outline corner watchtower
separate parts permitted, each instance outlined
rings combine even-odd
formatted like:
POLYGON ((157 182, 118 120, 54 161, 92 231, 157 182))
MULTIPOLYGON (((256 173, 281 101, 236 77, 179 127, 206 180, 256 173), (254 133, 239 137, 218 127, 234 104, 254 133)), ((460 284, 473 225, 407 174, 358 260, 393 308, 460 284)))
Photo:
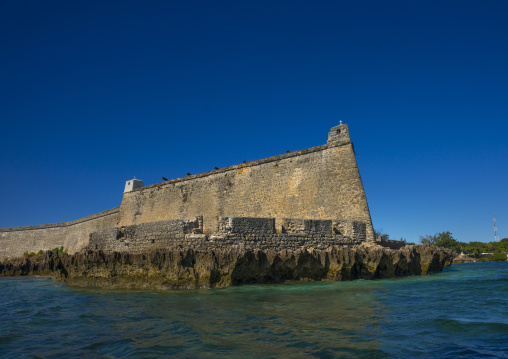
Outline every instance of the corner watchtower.
POLYGON ((138 179, 135 179, 134 177, 134 179, 127 181, 125 186, 124 193, 134 191, 132 190, 143 187, 143 181, 138 179))
POLYGON ((346 124, 342 124, 341 120, 339 126, 332 127, 328 135, 328 139, 327 144, 330 145, 342 145, 346 144, 351 143, 349 134, 348 125, 346 124))

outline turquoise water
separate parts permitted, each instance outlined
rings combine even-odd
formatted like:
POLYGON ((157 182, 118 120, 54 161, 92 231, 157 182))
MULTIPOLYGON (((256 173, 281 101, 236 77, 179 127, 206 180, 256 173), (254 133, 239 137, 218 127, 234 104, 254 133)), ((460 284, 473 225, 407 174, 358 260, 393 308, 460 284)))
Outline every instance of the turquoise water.
POLYGON ((332 358, 340 357, 351 358, 449 358, 508 357, 508 262, 455 264, 442 273, 430 276, 374 281, 289 283, 280 285, 263 285, 196 291, 110 291, 72 288, 44 278, 0 278, 0 356, 7 358, 114 358, 123 357, 136 358, 181 357, 186 358, 237 357, 332 358))

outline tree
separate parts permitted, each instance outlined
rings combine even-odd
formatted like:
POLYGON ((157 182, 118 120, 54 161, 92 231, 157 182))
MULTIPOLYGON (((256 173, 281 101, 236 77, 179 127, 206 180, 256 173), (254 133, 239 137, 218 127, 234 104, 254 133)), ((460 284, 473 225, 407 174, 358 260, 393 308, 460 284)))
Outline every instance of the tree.
POLYGON ((500 251, 496 251, 491 257, 490 260, 495 261, 505 261, 507 260, 507 256, 506 253, 500 251))
POLYGON ((420 242, 423 244, 432 244, 441 247, 447 248, 452 250, 456 252, 461 252, 461 248, 463 244, 459 242, 453 237, 451 232, 447 231, 445 232, 437 233, 433 235, 420 236, 420 242))
POLYGON ((451 249, 456 252, 460 252, 461 250, 461 244, 454 238, 453 237, 451 232, 447 231, 448 232, 443 232, 438 234, 438 237, 437 246, 451 249))
POLYGON ((428 235, 424 236, 420 236, 420 240, 421 244, 429 244, 436 245, 437 241, 436 235, 432 236, 433 235, 428 235))
POLYGON ((479 247, 479 246, 474 245, 473 241, 468 244, 465 244, 462 249, 462 253, 463 252, 476 258, 478 258, 481 251, 479 247))
POLYGON ((381 240, 388 240, 390 239, 388 234, 382 233, 381 234, 382 228, 380 231, 376 230, 375 229, 374 233, 376 240, 377 238, 381 238, 381 240))
POLYGON ((437 233, 433 235, 420 236, 420 244, 430 244, 450 249, 456 252, 462 252, 480 259, 478 261, 491 261, 495 260, 499 261, 503 261, 507 260, 508 244, 508 238, 504 238, 498 242, 484 242, 474 241, 467 243, 457 241, 449 231, 444 231, 446 232, 437 233), (494 253, 482 258, 481 257, 481 253, 494 253))

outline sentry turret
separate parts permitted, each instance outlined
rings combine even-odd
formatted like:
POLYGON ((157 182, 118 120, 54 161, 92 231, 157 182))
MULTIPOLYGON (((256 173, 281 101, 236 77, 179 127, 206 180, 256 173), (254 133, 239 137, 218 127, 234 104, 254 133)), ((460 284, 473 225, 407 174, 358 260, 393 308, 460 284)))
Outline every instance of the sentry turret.
POLYGON ((134 190, 138 188, 140 188, 144 186, 142 180, 137 179, 134 177, 135 178, 128 181, 126 181, 126 183, 124 193, 133 191, 134 190))
POLYGON ((341 120, 339 125, 332 128, 331 129, 328 135, 328 139, 327 144, 330 145, 341 145, 346 144, 351 142, 348 129, 348 125, 346 124, 342 124, 341 120))

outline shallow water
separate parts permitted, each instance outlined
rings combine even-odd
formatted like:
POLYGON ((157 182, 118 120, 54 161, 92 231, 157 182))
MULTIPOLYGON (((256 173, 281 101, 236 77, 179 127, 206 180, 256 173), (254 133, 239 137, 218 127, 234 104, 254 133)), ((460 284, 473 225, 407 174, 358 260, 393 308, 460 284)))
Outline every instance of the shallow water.
POLYGON ((508 262, 456 264, 441 273, 430 276, 374 281, 288 283, 279 285, 260 285, 196 291, 111 291, 73 288, 44 278, 0 278, 0 356, 7 358, 73 358, 80 357, 103 358, 152 358, 173 356, 187 358, 229 357, 346 358, 404 358, 408 357, 447 358, 508 357, 508 262))

